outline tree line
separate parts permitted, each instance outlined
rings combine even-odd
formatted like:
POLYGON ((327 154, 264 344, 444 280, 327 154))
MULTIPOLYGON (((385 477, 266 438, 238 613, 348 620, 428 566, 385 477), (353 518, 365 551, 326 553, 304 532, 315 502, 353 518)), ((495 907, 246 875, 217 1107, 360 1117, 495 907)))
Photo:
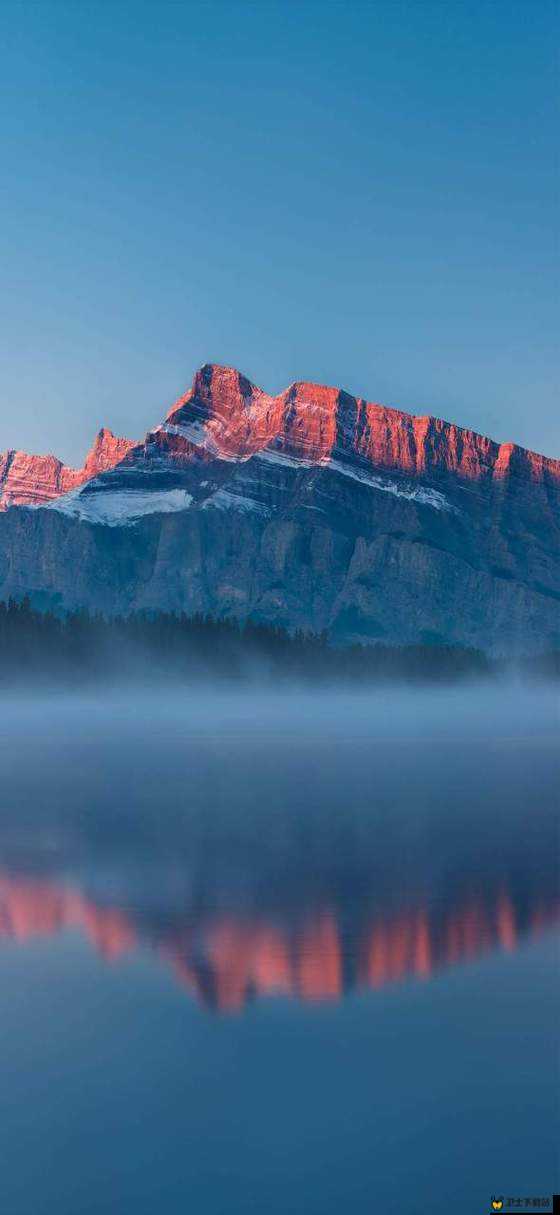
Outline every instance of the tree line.
MULTIPOLYGON (((374 680, 447 681, 492 675, 500 666, 479 650, 452 645, 389 646, 385 644, 332 646, 326 634, 291 633, 280 627, 259 622, 165 613, 137 613, 124 617, 109 618, 81 611, 61 615, 35 610, 28 599, 0 603, 0 682, 48 680, 77 683, 91 680, 114 681, 128 676, 148 680, 164 677, 185 680, 208 677, 232 680, 269 679, 276 683, 290 679, 363 682, 374 680)), ((545 675, 558 673, 558 654, 543 656, 533 664, 535 672, 545 675)))

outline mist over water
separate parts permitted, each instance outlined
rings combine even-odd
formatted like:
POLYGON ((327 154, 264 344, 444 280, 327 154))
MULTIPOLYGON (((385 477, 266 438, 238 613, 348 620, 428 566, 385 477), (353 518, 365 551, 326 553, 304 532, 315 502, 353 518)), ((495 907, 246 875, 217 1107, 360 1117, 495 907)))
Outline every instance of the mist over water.
POLYGON ((368 690, 163 687, 3 697, 0 710, 0 971, 5 998, 0 1009, 0 1121, 7 1210, 16 1214, 184 1211, 186 1200, 199 1215, 252 1211, 321 1213, 378 1208, 399 1215, 422 1210, 471 1212, 486 1209, 492 1192, 549 1194, 557 1186, 558 804, 558 704, 554 688, 507 682, 412 690, 387 685, 368 690))

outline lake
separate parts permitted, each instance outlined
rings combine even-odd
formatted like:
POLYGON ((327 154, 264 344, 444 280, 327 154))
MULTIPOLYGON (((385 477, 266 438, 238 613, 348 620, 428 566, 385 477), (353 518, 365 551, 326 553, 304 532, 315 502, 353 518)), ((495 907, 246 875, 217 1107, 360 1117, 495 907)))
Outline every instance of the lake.
POLYGON ((558 725, 556 696, 549 688, 508 684, 428 690, 287 691, 146 688, 83 694, 3 695, 0 740, 0 1119, 1 1209, 8 1215, 307 1215, 409 1215, 487 1212, 492 1195, 549 1195, 559 1187, 558 725))

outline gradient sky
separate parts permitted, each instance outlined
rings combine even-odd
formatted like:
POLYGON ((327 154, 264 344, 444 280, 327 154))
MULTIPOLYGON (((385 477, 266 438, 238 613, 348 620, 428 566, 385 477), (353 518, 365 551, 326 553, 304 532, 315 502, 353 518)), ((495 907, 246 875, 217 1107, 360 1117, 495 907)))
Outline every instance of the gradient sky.
POLYGON ((557 85, 558 5, 552 0, 373 0, 369 3, 301 0, 170 3, 0 0, 2 186, 0 193, 2 287, 0 329, 0 446, 53 452, 78 464, 100 424, 136 438, 157 422, 203 361, 230 362, 267 389, 276 392, 295 379, 316 379, 415 412, 435 415, 559 456, 557 313, 557 85))

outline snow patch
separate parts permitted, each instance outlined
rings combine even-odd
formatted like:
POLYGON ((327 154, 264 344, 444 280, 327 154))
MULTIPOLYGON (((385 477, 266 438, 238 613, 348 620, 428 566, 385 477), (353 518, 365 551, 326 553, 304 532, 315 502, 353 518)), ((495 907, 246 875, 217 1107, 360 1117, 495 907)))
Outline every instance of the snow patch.
POLYGON ((219 489, 209 498, 204 503, 202 507, 205 510, 212 507, 225 510, 230 509, 236 509, 245 512, 252 512, 267 516, 270 514, 269 509, 262 504, 252 499, 242 495, 234 493, 224 489, 219 489))
POLYGON ((221 448, 216 438, 204 423, 194 419, 192 422, 179 424, 164 423, 157 429, 167 434, 184 438, 194 446, 199 448, 215 458, 225 462, 234 463, 244 462, 251 458, 251 452, 242 456, 228 454, 221 448))
POLYGON ((264 449, 254 457, 269 463, 304 469, 323 469, 333 471, 379 491, 389 493, 408 500, 417 501, 434 509, 456 512, 456 509, 442 492, 429 487, 403 483, 372 473, 365 469, 330 457, 317 461, 313 461, 295 457, 282 452, 264 449))
POLYGON ((346 464, 342 464, 335 460, 329 460, 324 466, 361 483, 383 492, 391 493, 399 497, 419 502, 432 507, 437 510, 457 511, 443 493, 429 487, 401 484, 386 478, 378 476, 360 468, 353 468, 346 464))
POLYGON ((55 510, 81 520, 111 526, 121 526, 132 525, 143 516, 154 513, 168 513, 186 510, 192 502, 192 495, 182 489, 176 489, 164 491, 144 491, 124 489, 120 490, 88 492, 80 487, 55 500, 42 509, 55 510))
POLYGON ((273 450, 269 448, 265 448, 256 453, 254 457, 265 462, 280 465, 297 468, 310 468, 322 466, 322 462, 314 461, 289 455, 285 452, 273 450))

